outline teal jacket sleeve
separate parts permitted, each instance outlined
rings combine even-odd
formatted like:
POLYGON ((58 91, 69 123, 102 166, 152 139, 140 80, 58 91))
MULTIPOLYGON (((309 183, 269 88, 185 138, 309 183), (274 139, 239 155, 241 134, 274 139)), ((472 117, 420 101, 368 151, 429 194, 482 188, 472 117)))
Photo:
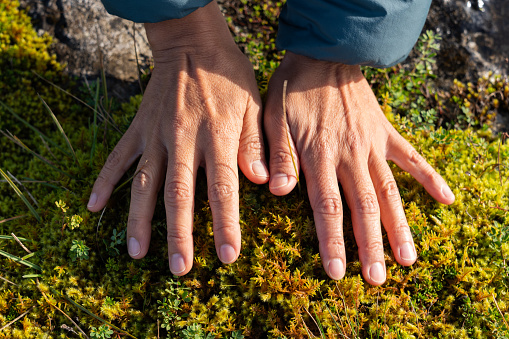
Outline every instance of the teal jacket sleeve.
POLYGON ((379 67, 389 67, 404 60, 408 55, 418 38, 426 19, 432 0, 288 0, 280 15, 277 42, 278 49, 285 50, 317 59, 344 63, 351 65, 355 64, 379 67))
POLYGON ((140 22, 144 23, 151 22, 151 23, 165 21, 165 20, 181 18, 191 13, 197 9, 206 5, 213 0, 102 0, 103 3, 108 13, 136 22, 140 22))

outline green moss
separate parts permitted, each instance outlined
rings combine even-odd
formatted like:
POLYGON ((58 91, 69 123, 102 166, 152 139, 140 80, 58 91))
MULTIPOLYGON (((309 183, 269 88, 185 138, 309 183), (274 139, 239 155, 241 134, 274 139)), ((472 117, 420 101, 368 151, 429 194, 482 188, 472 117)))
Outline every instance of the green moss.
MULTIPOLYGON (((413 233, 419 258, 412 267, 403 267, 396 263, 384 234, 387 283, 377 288, 363 282, 349 212, 345 211, 344 230, 348 262, 346 277, 338 282, 329 280, 322 268, 311 209, 304 189, 283 197, 272 196, 266 185, 257 186, 240 177, 240 213, 242 233, 242 252, 235 264, 223 265, 217 258, 213 241, 212 220, 203 170, 198 175, 194 223, 195 259, 192 271, 183 278, 172 277, 168 267, 164 205, 162 197, 158 200, 152 226, 152 240, 149 252, 143 260, 131 260, 119 235, 126 227, 131 189, 126 185, 112 196, 103 214, 88 212, 85 207, 95 178, 121 134, 100 124, 94 156, 90 163, 94 127, 82 123, 92 120, 92 111, 74 107, 66 96, 49 105, 57 111, 59 103, 65 106, 58 116, 75 150, 78 162, 51 146, 46 147, 8 112, 0 110, 2 129, 17 130, 20 138, 69 175, 61 173, 27 153, 16 152, 7 139, 2 139, 1 167, 18 178, 27 177, 46 181, 23 184, 37 201, 42 222, 38 223, 6 183, 0 183, 0 220, 21 215, 26 217, 0 223, 0 235, 16 234, 34 254, 26 260, 42 267, 41 272, 0 256, 0 324, 6 324, 27 312, 22 318, 0 332, 0 338, 53 338, 80 337, 77 325, 88 335, 111 328, 114 337, 127 332, 139 338, 147 338, 187 336, 240 338, 238 330, 246 337, 297 338, 320 334, 320 328, 329 339, 338 337, 435 338, 501 338, 508 335, 509 296, 508 237, 509 232, 508 167, 509 147, 504 139, 493 137, 487 125, 479 130, 445 130, 412 115, 400 116, 393 92, 380 102, 389 120, 446 179, 456 196, 456 202, 448 207, 434 201, 410 175, 391 164, 403 200, 407 218, 413 233), (88 257, 72 261, 70 254, 77 240, 89 246, 88 257), (71 300, 110 324, 104 323, 73 304, 71 300), (157 329, 166 319, 172 320, 171 326, 157 329)), ((424 72, 417 77, 393 70, 388 73, 391 85, 375 72, 366 71, 369 79, 382 89, 406 88, 398 99, 402 106, 411 105, 409 98, 421 95, 407 83, 430 80, 424 72)), ((483 88, 499 97, 498 108, 508 104, 503 79, 499 78, 454 88, 450 96, 453 103, 463 105, 471 92, 483 88)), ((26 120, 37 121, 37 126, 65 150, 65 142, 43 110, 19 111, 26 120)), ((113 117, 122 131, 128 126, 140 103, 141 95, 122 106, 113 117)), ((34 34, 24 13, 17 11, 17 4, 0 0, 1 12, 23 24, 27 35, 34 34)), ((35 50, 35 59, 42 58, 59 84, 67 84, 59 65, 44 57, 49 41, 42 37, 45 46, 35 50)), ((0 250, 22 258, 28 254, 15 240, 0 238, 0 250)), ((441 102, 425 96, 416 112, 432 110, 439 115, 441 102)), ((19 108, 25 100, 37 102, 37 96, 19 97, 8 104, 19 108)), ((29 61, 15 66, 21 71, 45 66, 29 61)), ((15 25, 10 25, 2 34, 13 34, 15 25)), ((132 167, 120 182, 135 174, 132 167)), ((7 60, 11 52, 0 53, 0 59, 7 60)), ((0 82, 7 81, 2 72, 0 82)))

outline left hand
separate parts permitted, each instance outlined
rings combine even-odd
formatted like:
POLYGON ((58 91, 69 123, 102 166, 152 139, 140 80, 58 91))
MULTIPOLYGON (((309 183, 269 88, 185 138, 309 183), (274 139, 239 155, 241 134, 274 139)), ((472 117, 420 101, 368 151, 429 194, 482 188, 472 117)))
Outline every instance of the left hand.
POLYGON ((301 167, 306 177, 310 201, 313 209, 322 263, 327 274, 334 279, 341 279, 345 273, 346 261, 342 225, 343 212, 338 180, 344 189, 345 197, 352 214, 353 226, 364 278, 372 285, 380 285, 386 280, 386 275, 380 217, 385 228, 396 260, 404 266, 412 265, 417 257, 411 233, 406 219, 398 189, 386 160, 391 160, 418 180, 436 200, 445 204, 451 204, 455 197, 444 180, 391 125, 382 112, 375 96, 361 72, 360 67, 318 60, 287 52, 283 62, 271 78, 264 118, 265 130, 270 145, 270 191, 276 195, 286 195, 298 183, 287 137, 287 130, 297 170, 301 167), (284 80, 288 80, 285 117, 282 100, 284 80))

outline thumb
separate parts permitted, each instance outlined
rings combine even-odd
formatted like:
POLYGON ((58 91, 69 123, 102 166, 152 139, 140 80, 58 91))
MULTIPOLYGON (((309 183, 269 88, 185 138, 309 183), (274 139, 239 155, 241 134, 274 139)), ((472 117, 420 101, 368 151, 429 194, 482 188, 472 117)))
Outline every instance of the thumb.
POLYGON ((263 184, 267 182, 269 178, 269 173, 265 158, 262 130, 262 108, 261 99, 257 91, 255 95, 249 97, 245 115, 244 117, 242 130, 239 143, 238 162, 240 169, 249 180, 257 184, 263 184))
POLYGON ((270 150, 270 179, 269 188, 272 193, 279 196, 287 194, 291 192, 297 183, 299 170, 299 159, 293 139, 290 132, 283 106, 282 97, 286 94, 272 85, 277 81, 274 81, 269 88, 264 120, 266 132, 270 150))

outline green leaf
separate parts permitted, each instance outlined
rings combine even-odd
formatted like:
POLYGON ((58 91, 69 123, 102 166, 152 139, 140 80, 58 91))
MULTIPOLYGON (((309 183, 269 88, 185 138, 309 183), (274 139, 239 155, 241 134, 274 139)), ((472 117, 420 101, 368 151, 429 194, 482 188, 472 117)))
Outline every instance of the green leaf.
POLYGON ((0 173, 4 178, 10 185, 16 193, 29 209, 30 211, 40 224, 42 221, 41 217, 38 214, 33 206, 19 189, 14 183, 5 173, 2 169, 0 169, 0 173))
POLYGON ((2 250, 0 250, 0 255, 2 255, 16 262, 20 263, 29 267, 35 269, 39 271, 42 271, 42 268, 39 266, 30 262, 23 260, 23 259, 6 252, 2 250))
POLYGON ((75 162, 79 164, 79 163, 73 148, 66 134, 58 120, 54 114, 51 109, 40 95, 38 94, 39 99, 40 99, 49 113, 55 124, 60 132, 63 136, 66 142, 72 153, 75 162))

